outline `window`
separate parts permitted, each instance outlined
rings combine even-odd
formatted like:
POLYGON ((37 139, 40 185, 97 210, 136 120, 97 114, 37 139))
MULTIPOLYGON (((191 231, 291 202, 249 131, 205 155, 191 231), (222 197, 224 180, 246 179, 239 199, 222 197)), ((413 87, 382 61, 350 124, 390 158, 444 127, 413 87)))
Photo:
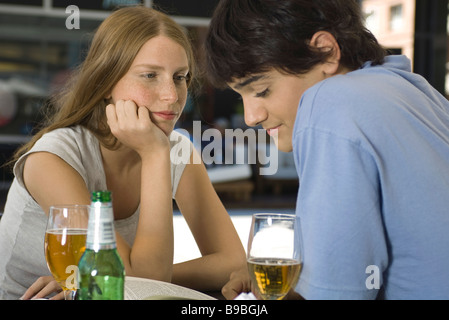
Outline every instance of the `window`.
POLYGON ((380 25, 379 22, 379 16, 377 12, 373 9, 369 9, 365 11, 365 24, 368 30, 369 29, 373 34, 377 34, 379 30, 380 25))
POLYGON ((397 31, 402 29, 403 25, 403 8, 402 4, 398 4, 400 5, 392 6, 390 9, 390 30, 393 31, 397 31))

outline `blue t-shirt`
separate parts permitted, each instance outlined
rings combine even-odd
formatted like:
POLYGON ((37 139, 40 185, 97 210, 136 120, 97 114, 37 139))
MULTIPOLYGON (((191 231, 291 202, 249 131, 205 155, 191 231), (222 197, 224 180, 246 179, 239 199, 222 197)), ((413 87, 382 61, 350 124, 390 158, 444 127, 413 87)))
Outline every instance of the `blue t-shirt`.
POLYGON ((385 299, 449 299, 449 102, 419 75, 411 73, 410 62, 405 56, 389 56, 383 65, 376 66, 366 63, 361 69, 324 80, 305 92, 299 106, 293 136, 293 150, 300 183, 296 209, 301 221, 303 237, 304 265, 296 290, 307 299, 375 299, 381 287, 385 299))

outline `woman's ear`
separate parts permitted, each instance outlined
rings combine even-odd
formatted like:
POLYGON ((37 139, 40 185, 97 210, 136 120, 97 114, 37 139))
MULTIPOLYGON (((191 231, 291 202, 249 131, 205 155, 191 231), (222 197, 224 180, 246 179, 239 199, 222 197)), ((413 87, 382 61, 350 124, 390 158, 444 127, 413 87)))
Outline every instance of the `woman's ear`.
POLYGON ((328 76, 332 76, 338 73, 340 65, 341 51, 338 43, 334 36, 330 33, 326 31, 319 31, 315 33, 310 41, 310 46, 316 48, 320 51, 325 52, 330 52, 325 62, 322 66, 323 68, 323 72, 328 76))
POLYGON ((104 98, 104 101, 108 103, 109 103, 109 102, 112 98, 112 93, 107 94, 104 98))

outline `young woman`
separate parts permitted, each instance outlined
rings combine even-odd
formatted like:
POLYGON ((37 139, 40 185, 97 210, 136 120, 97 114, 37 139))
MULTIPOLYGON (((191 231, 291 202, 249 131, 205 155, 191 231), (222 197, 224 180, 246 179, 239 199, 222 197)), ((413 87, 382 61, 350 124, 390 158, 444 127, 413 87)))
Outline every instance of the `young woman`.
MULTIPOLYGON (((246 123, 251 126, 262 125, 269 134, 277 133, 279 150, 293 152, 300 182, 296 212, 301 221, 304 247, 303 268, 296 291, 307 299, 449 299, 449 274, 445 267, 449 262, 449 102, 421 77, 411 72, 410 62, 405 56, 388 56, 370 32, 364 27, 360 5, 354 0, 221 0, 212 19, 206 44, 209 74, 216 85, 230 87, 242 95, 246 123)), ((248 272, 234 273, 222 292, 230 299, 240 292, 250 290, 248 272)))
POLYGON ((57 204, 89 204, 91 191, 101 189, 112 190, 118 249, 124 262, 127 275, 158 279, 201 290, 215 290, 221 288, 232 270, 245 264, 244 249, 226 211, 214 190, 203 165, 193 164, 194 149, 188 140, 173 130, 186 102, 188 88, 195 73, 195 63, 189 41, 182 28, 164 14, 145 7, 128 7, 116 11, 103 22, 94 36, 88 55, 71 82, 55 102, 57 110, 46 126, 18 151, 14 168, 15 178, 11 187, 0 226, 0 297, 4 299, 42 297, 55 290, 55 282, 48 277, 38 278, 49 274, 43 252, 45 227, 49 206, 57 204), (190 228, 202 254, 200 258, 173 266, 173 249, 172 198, 176 201, 190 228), (186 142, 191 152, 184 155, 186 142), (184 159, 172 159, 178 154, 184 159))

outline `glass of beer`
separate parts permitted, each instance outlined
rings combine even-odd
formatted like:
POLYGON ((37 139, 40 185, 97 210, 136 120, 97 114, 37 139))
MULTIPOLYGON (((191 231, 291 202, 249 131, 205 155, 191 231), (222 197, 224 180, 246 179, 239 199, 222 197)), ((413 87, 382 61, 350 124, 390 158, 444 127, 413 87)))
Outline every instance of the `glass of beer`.
POLYGON ((252 216, 252 221, 250 233, 248 241, 247 256, 248 269, 253 289, 255 286, 257 296, 265 300, 280 300, 284 298, 291 289, 295 287, 299 279, 302 267, 302 240, 299 222, 299 218, 292 214, 262 213, 257 213, 252 216))
POLYGON ((53 276, 63 289, 65 300, 74 300, 78 286, 78 263, 85 250, 87 233, 89 209, 90 205, 65 205, 61 206, 51 206, 50 208, 45 237, 45 255, 48 267, 53 276))

